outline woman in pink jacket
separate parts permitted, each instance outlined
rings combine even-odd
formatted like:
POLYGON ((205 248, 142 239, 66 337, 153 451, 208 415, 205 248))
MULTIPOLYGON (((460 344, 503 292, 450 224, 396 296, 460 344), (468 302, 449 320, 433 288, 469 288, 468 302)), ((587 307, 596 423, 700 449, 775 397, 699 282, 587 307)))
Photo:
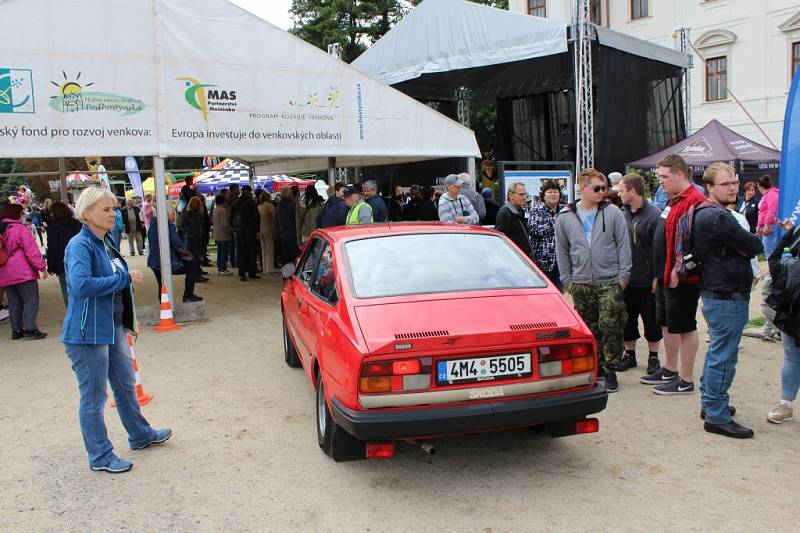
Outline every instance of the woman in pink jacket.
POLYGON ((769 257, 777 244, 779 237, 779 229, 777 216, 778 210, 779 192, 778 188, 773 186, 772 181, 769 175, 762 175, 758 181, 758 188, 763 197, 758 206, 758 216, 756 230, 757 235, 761 236, 762 242, 764 249, 765 255, 769 257))
POLYGON ((4 287, 9 303, 10 318, 12 330, 12 339, 44 339, 47 334, 40 331, 36 323, 39 305, 38 279, 47 278, 47 266, 33 236, 22 221, 24 210, 21 204, 9 204, 4 207, 1 214, 0 231, 8 258, 7 263, 0 268, 0 287, 4 287))

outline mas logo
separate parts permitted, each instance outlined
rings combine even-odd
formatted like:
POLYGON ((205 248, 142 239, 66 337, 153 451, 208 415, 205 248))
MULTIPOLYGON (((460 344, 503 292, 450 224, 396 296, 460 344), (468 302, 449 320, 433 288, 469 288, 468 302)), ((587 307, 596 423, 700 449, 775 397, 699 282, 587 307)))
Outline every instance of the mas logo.
POLYGON ((25 69, 18 69, 0 68, 0 113, 34 113, 35 111, 32 75, 32 71, 25 69))
POLYGON ((186 88, 184 94, 185 101, 192 107, 201 112, 203 118, 207 123, 209 112, 232 112, 236 110, 236 91, 219 88, 217 85, 202 83, 197 79, 190 77, 179 77, 177 81, 183 81, 186 88))
POLYGON ((81 71, 72 79, 62 70, 63 79, 60 83, 51 80, 51 84, 58 88, 58 94, 50 97, 50 108, 58 112, 67 113, 107 111, 118 112, 123 116, 135 114, 141 112, 145 107, 143 102, 135 98, 118 94, 85 90, 89 87, 93 86, 95 82, 84 83, 80 81, 81 71))

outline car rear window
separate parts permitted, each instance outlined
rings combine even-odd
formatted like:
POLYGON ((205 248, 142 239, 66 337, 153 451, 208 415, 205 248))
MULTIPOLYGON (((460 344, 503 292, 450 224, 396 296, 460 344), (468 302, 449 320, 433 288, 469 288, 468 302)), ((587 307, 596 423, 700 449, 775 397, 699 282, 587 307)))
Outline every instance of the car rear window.
POLYGON ((432 233, 428 234, 396 235, 369 238, 347 242, 344 247, 351 282, 356 298, 370 298, 413 294, 508 288, 545 288, 546 283, 515 249, 499 236, 482 234, 454 233, 432 233))

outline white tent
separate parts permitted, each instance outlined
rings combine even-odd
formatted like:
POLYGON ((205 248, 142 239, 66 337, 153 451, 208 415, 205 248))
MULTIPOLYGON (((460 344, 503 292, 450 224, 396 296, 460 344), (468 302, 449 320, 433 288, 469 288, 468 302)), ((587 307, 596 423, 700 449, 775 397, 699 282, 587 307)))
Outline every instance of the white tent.
MULTIPOLYGON (((479 157, 479 150, 472 131, 225 0, 0 0, 0 31, 6 44, 0 51, 0 157, 36 157, 154 155, 156 172, 163 173, 163 157, 223 154, 255 163, 259 175, 327 168, 329 156, 339 158, 340 164, 372 165, 444 157, 479 157)), ((160 218, 164 209, 159 212, 159 230, 166 229, 166 221, 160 218)), ((168 261, 169 254, 161 254, 162 261, 168 261)))
MULTIPOLYGON (((568 51, 568 22, 530 16, 463 0, 425 0, 406 17, 352 63, 354 67, 388 84, 395 84, 429 74, 508 63, 563 53, 568 51)), ((629 53, 684 67, 688 66, 688 58, 682 53, 605 28, 594 27, 600 44, 629 53)))

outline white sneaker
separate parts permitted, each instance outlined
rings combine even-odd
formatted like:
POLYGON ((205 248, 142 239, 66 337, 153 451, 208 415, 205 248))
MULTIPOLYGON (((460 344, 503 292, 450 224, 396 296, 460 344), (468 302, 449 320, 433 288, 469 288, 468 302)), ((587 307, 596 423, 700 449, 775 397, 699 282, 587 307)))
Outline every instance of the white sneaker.
POLYGON ((787 420, 793 419, 793 409, 789 406, 784 403, 780 402, 768 413, 767 418, 768 421, 776 424, 780 424, 787 420))
POLYGON ((8 309, 4 308, 0 309, 0 323, 4 323, 10 320, 10 313, 8 309))

